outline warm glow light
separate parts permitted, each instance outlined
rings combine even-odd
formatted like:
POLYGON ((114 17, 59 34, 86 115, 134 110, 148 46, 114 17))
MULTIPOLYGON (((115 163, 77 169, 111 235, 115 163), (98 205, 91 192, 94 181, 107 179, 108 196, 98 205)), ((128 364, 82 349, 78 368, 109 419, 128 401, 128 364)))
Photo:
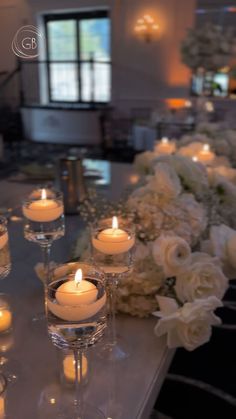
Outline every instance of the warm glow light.
POLYGON ((192 159, 194 162, 198 162, 198 157, 197 156, 193 156, 192 159))
POLYGON ((74 279, 77 286, 81 283, 83 276, 82 270, 80 269, 79 268, 76 272, 75 277, 75 279, 74 279))
POLYGON ((203 151, 205 152, 209 152, 210 151, 210 147, 209 144, 204 144, 203 147, 203 151))
POLYGON ((186 105, 186 101, 185 99, 177 98, 167 98, 169 99, 165 99, 165 101, 169 109, 180 109, 185 107, 186 105))
POLYGON ((51 404, 56 404, 56 399, 55 398, 51 398, 50 401, 51 404))
POLYGON ((192 102, 190 100, 186 100, 185 103, 185 107, 187 108, 191 108, 192 106, 192 102))
POLYGON ((151 15, 147 14, 142 17, 144 18, 139 18, 137 21, 134 29, 136 32, 141 34, 147 42, 150 42, 152 39, 153 35, 155 35, 159 29, 159 25, 155 23, 154 19, 151 15))
POLYGON ((46 189, 42 189, 41 198, 43 200, 47 198, 46 189))
POLYGON ((205 103, 205 108, 207 112, 214 112, 214 104, 212 102, 208 101, 205 103))
POLYGON ((112 229, 118 229, 118 218, 115 216, 113 216, 112 219, 112 229))
POLYGON ((167 137, 163 137, 161 141, 163 145, 164 144, 168 144, 169 143, 169 139, 167 137))

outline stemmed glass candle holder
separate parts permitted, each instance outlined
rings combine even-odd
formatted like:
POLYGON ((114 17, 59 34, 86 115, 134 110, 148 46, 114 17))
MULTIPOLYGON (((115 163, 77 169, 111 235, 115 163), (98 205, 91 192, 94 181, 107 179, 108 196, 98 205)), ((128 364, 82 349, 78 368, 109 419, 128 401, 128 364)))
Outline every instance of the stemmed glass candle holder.
POLYGON ((61 193, 55 190, 51 189, 40 188, 32 192, 28 198, 23 202, 23 213, 25 218, 24 235, 26 239, 39 244, 43 253, 43 261, 46 280, 48 280, 49 270, 50 252, 52 243, 63 236, 65 232, 63 198, 61 193))
POLYGON ((115 306, 116 292, 118 283, 125 275, 129 273, 132 268, 133 261, 132 252, 135 242, 135 237, 134 228, 125 220, 119 220, 116 216, 109 219, 101 220, 93 226, 91 235, 93 260, 96 266, 98 266, 105 274, 108 299, 109 315, 110 324, 109 325, 110 337, 108 345, 104 347, 106 354, 106 358, 112 360, 121 360, 127 358, 128 354, 122 347, 117 344, 115 313, 115 306))
POLYGON ((9 249, 9 244, 7 226, 7 221, 5 217, 0 217, 0 279, 2 279, 6 277, 9 273, 11 269, 11 265, 9 249))
POLYGON ((73 406, 60 406, 61 411, 60 414, 66 413, 65 417, 72 419, 100 419, 104 418, 103 414, 97 409, 83 402, 83 395, 84 367, 83 363, 87 347, 92 345, 98 341, 103 335, 106 325, 106 295, 104 281, 104 275, 89 264, 76 262, 63 265, 55 269, 46 288, 46 308, 48 324, 48 333, 53 343, 60 349, 72 350, 74 355, 75 397, 73 406))
POLYGON ((4 375, 2 374, 0 374, 0 419, 4 419, 6 416, 6 408, 5 403, 7 387, 7 381, 4 375))

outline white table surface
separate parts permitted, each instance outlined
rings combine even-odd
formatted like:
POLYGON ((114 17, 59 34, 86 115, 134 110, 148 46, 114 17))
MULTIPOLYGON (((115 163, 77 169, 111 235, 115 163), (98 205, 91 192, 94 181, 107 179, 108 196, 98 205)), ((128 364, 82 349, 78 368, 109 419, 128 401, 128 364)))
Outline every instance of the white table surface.
MULTIPOLYGON (((9 276, 1 282, 1 291, 10 295, 14 319, 12 335, 14 342, 13 346, 4 356, 9 357, 8 370, 18 373, 18 379, 15 383, 8 386, 7 401, 7 419, 37 419, 39 402, 43 394, 57 401, 59 388, 61 365, 60 357, 57 350, 47 337, 46 322, 42 321, 36 325, 32 321, 32 317, 43 310, 43 288, 34 271, 34 266, 41 258, 40 250, 38 246, 23 239, 23 222, 13 222, 9 221, 10 244, 12 259, 12 270, 9 276)), ((85 388, 85 397, 102 410, 107 418, 116 419, 148 419, 150 413, 160 389, 174 353, 167 349, 165 339, 155 337, 153 331, 156 320, 152 318, 142 320, 121 315, 118 318, 118 334, 125 340, 130 352, 130 358, 114 366, 109 365, 106 361, 101 361, 97 355, 99 351, 99 344, 89 350, 89 362, 91 361, 91 373, 89 382, 85 388), (111 416, 110 407, 115 405, 116 414, 111 416)), ((69 257, 71 246, 81 227, 82 223, 78 216, 66 217, 66 236, 53 244, 52 259, 58 262, 63 262, 69 257)), ((32 190, 35 186, 0 181, 0 206, 14 206, 19 205, 22 196, 32 190)), ((132 171, 131 166, 120 164, 112 164, 113 191, 111 195, 117 198, 121 191, 121 185, 128 181, 132 171)), ((6 335, 0 335, 0 351, 2 345, 6 335)))

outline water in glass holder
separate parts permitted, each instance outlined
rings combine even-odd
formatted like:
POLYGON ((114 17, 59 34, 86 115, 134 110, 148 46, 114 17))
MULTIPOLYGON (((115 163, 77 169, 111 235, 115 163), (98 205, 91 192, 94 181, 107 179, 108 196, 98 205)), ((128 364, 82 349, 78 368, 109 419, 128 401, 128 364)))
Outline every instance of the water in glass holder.
POLYGON ((46 310, 48 326, 48 334, 55 346, 61 349, 65 349, 72 350, 74 355, 75 379, 75 392, 74 403, 69 406, 60 406, 60 410, 66 413, 65 419, 101 419, 105 417, 99 410, 83 402, 84 366, 85 352, 88 347, 94 344, 102 338, 106 325, 106 295, 104 283, 104 275, 93 267, 85 263, 75 262, 59 266, 52 272, 49 283, 46 288, 45 301, 46 299, 46 310))
POLYGON ((94 264, 100 268, 105 273, 108 300, 109 318, 109 325, 108 329, 109 333, 109 340, 107 344, 105 344, 99 354, 104 358, 111 361, 117 361, 126 359, 129 355, 124 343, 117 343, 116 328, 115 313, 116 291, 119 281, 125 277, 132 270, 133 262, 133 252, 135 241, 135 235, 133 226, 128 221, 112 217, 112 218, 101 220, 95 223, 91 231, 91 235, 92 255, 94 264))
POLYGON ((62 237, 65 233, 64 216, 63 198, 61 193, 52 189, 40 188, 40 189, 33 191, 23 204, 23 212, 25 219, 24 235, 27 240, 35 242, 42 246, 46 246, 53 241, 62 237))

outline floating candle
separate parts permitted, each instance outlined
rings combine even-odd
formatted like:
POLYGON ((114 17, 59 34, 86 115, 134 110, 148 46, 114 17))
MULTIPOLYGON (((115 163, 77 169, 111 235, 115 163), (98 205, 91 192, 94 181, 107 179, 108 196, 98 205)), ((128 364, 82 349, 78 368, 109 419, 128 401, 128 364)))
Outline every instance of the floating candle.
POLYGON ((23 213, 26 218, 32 221, 39 222, 48 222, 53 221, 59 218, 63 213, 63 206, 62 202, 58 202, 55 200, 47 197, 46 189, 42 189, 41 198, 30 203, 29 205, 25 204, 23 207, 23 213))
POLYGON ((99 299, 98 296, 98 290, 95 285, 91 282, 87 280, 82 280, 82 274, 80 271, 77 275, 76 280, 71 280, 65 281, 56 291, 55 295, 55 299, 47 299, 47 306, 50 311, 56 316, 64 320, 71 321, 80 321, 91 318, 98 312, 102 309, 106 302, 106 296, 105 292, 99 299), (76 281, 79 283, 76 286, 76 281))
POLYGON ((3 307, 2 309, 0 306, 0 332, 4 332, 8 330, 11 326, 12 322, 12 316, 11 311, 7 308, 3 307))
POLYGON ((170 140, 166 137, 163 137, 160 142, 158 142, 156 143, 154 151, 158 154, 173 154, 176 150, 176 146, 174 141, 168 141, 170 140))
POLYGON ((198 160, 202 163, 207 165, 212 163, 215 157, 215 155, 210 149, 210 148, 209 144, 204 144, 201 151, 198 154, 198 160))
POLYGON ((96 249, 102 253, 110 255, 119 254, 129 251, 133 247, 134 243, 134 238, 128 233, 124 230, 119 228, 117 216, 112 218, 112 228, 105 229, 100 232, 96 236, 92 238, 92 243, 95 249, 96 249))
POLYGON ((63 283, 58 289, 56 293, 56 299, 60 304, 65 305, 74 306, 78 305, 89 304, 95 302, 97 298, 98 291, 95 285, 88 281, 83 278, 82 270, 78 269, 75 275, 75 278, 63 283))

